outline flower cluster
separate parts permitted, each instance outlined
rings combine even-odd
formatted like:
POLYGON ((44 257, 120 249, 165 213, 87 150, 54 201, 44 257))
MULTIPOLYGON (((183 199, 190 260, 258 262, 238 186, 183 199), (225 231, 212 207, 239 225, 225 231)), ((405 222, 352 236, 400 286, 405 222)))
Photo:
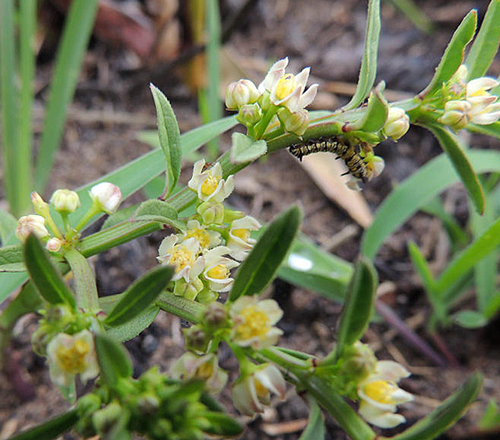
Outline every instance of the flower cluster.
POLYGON ((214 301, 220 292, 230 291, 233 281, 231 270, 239 265, 245 258, 255 242, 250 235, 251 231, 260 229, 260 222, 249 216, 245 216, 241 213, 227 210, 222 203, 230 194, 234 188, 233 177, 223 179, 221 167, 219 163, 206 170, 205 160, 195 162, 193 175, 188 184, 189 188, 198 195, 197 215, 186 223, 186 230, 166 237, 160 245, 158 260, 161 264, 174 266, 175 273, 172 279, 174 294, 205 303, 214 301))
POLYGON ((448 98, 444 105, 444 113, 437 121, 449 126, 456 131, 464 128, 470 123, 481 125, 489 125, 500 119, 500 102, 498 97, 489 91, 500 84, 495 78, 483 77, 473 79, 467 82, 468 71, 466 66, 462 64, 447 86, 448 98))
POLYGON ((318 84, 313 84, 306 91, 306 85, 309 77, 310 67, 305 68, 297 75, 284 72, 288 64, 288 57, 276 62, 270 69, 262 82, 257 86, 250 80, 244 79, 231 83, 226 90, 226 105, 229 110, 238 111, 237 119, 259 137, 264 133, 280 127, 285 131, 301 136, 306 130, 309 123, 309 116, 306 108, 314 99, 317 93, 318 84))
POLYGON ((34 191, 31 195, 32 203, 36 214, 28 215, 19 218, 15 236, 24 243, 29 235, 33 234, 45 242, 46 248, 51 252, 58 252, 67 247, 71 247, 79 237, 79 233, 92 217, 103 212, 111 215, 117 210, 121 202, 122 196, 120 189, 115 185, 107 182, 103 182, 92 187, 89 193, 92 203, 89 209, 80 219, 75 227, 71 227, 68 216, 76 211, 82 205, 79 196, 75 191, 64 189, 57 189, 47 204, 39 194, 34 191), (60 214, 63 225, 62 231, 52 218, 51 207, 60 214))

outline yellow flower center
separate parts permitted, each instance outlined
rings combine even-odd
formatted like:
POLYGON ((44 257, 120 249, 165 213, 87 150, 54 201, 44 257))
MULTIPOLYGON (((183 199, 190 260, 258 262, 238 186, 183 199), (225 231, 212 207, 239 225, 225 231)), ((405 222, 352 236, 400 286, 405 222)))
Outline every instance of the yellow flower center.
POLYGON ((205 179, 201 186, 201 193, 206 196, 208 196, 212 194, 217 188, 219 183, 219 178, 215 177, 209 171, 209 176, 205 179))
POLYGON ((287 74, 278 80, 275 90, 275 95, 278 100, 282 100, 291 94, 295 90, 296 86, 296 80, 294 74, 287 74))
POLYGON ((180 272, 183 268, 189 265, 192 261, 194 256, 192 252, 187 249, 185 245, 176 245, 173 249, 171 255, 171 259, 170 257, 169 263, 175 267, 176 272, 180 272))
POLYGON ((195 376, 198 378, 205 380, 206 380, 213 376, 214 370, 213 364, 209 362, 205 362, 196 369, 195 376))
POLYGON ((392 394, 394 393, 396 386, 394 383, 382 380, 378 380, 369 383, 364 386, 363 389, 366 395, 373 400, 383 404, 391 404, 395 403, 392 398, 392 394))
POLYGON ((258 379, 254 378, 255 389, 259 400, 265 400, 269 399, 270 392, 269 391, 258 379))
POLYGON ((207 275, 209 278, 220 279, 225 279, 229 277, 229 270, 224 264, 220 264, 215 266, 208 271, 207 270, 207 275))
POLYGON ((244 321, 238 325, 236 332, 239 339, 246 340, 256 337, 263 339, 269 331, 271 327, 270 325, 270 321, 266 313, 256 306, 252 305, 243 309, 238 316, 244 321))
POLYGON ((205 229, 192 229, 188 230, 186 234, 186 238, 191 238, 191 237, 196 239, 202 248, 208 248, 208 247, 210 243, 210 237, 208 233, 205 229))
POLYGON ((250 232, 249 230, 244 228, 239 228, 241 229, 235 229, 231 231, 231 234, 234 236, 239 238, 245 242, 249 242, 248 241, 250 237, 250 232))
POLYGON ((77 339, 71 347, 67 347, 61 346, 57 349, 57 353, 56 357, 58 366, 65 372, 72 374, 82 373, 86 368, 85 357, 90 351, 90 347, 87 342, 77 339))

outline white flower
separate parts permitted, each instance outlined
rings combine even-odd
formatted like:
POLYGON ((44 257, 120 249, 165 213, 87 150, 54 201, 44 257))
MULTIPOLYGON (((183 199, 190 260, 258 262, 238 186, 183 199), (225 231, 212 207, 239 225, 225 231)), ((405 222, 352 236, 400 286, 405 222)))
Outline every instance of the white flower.
POLYGON ((214 354, 210 354, 199 356, 191 352, 187 352, 180 357, 172 366, 170 370, 170 375, 173 379, 182 380, 198 379, 203 380, 208 391, 215 394, 220 392, 227 382, 228 376, 227 372, 219 368, 217 356, 214 354))
POLYGON ((93 336, 91 332, 87 330, 83 330, 75 335, 71 335, 64 333, 59 333, 50 341, 47 347, 47 355, 49 363, 50 373, 51 380, 57 385, 63 387, 69 386, 75 378, 76 374, 80 374, 81 380, 85 382, 95 377, 99 374, 99 368, 95 351, 93 336))
POLYGON ((310 67, 305 68, 297 75, 289 74, 285 74, 285 69, 288 64, 288 57, 275 63, 271 68, 263 81, 259 86, 259 92, 269 91, 271 103, 276 106, 286 107, 290 112, 294 113, 303 109, 309 105, 314 99, 317 93, 318 84, 313 84, 304 92, 309 75, 310 67))
POLYGON ((368 178, 370 180, 377 177, 381 174, 385 167, 385 163, 384 159, 380 157, 375 155, 371 152, 366 155, 364 160, 366 167, 368 178))
POLYGON ((366 419, 369 423, 382 428, 391 428, 405 422, 405 418, 401 415, 395 413, 398 404, 404 403, 413 400, 413 396, 409 393, 401 389, 397 386, 397 382, 402 378, 407 378, 410 374, 404 367, 397 363, 392 361, 379 361, 376 365, 375 370, 365 379, 359 383, 357 388, 358 394, 361 400, 359 408, 360 415, 366 419))
POLYGON ((119 188, 115 185, 111 183, 107 182, 102 182, 92 187, 90 191, 90 195, 94 203, 96 203, 102 211, 108 214, 111 214, 115 212, 120 204, 122 199, 122 194, 119 188))
POLYGON ((386 136, 390 137, 394 141, 402 137, 408 130, 410 126, 410 120, 408 116, 404 110, 400 108, 396 107, 391 107, 388 112, 388 116, 384 126, 384 131, 386 136))
POLYGON ((239 261, 243 261, 247 256, 249 252, 257 241, 251 237, 251 232, 260 229, 261 225, 256 219, 250 216, 246 216, 233 221, 229 229, 229 237, 226 244, 230 250, 230 256, 239 261))
POLYGON ((226 107, 230 110, 237 110, 241 107, 248 104, 252 104, 256 102, 259 98, 260 94, 257 88, 252 81, 245 79, 240 79, 239 81, 233 82, 229 84, 226 90, 226 99, 225 97, 226 107))
POLYGON ((270 299, 259 301, 257 297, 253 296, 240 296, 230 307, 229 312, 234 324, 231 336, 233 341, 242 347, 246 347, 250 346, 256 350, 276 344, 283 331, 273 326, 281 319, 283 313, 276 301, 270 299))
POLYGON ((232 389, 232 394, 233 404, 239 412, 245 415, 252 416, 256 413, 260 413, 264 412, 264 407, 270 405, 271 393, 278 395, 283 400, 286 390, 286 383, 281 373, 277 367, 270 364, 261 366, 251 374, 241 378, 235 383, 232 389))
POLYGON ((54 237, 48 240, 46 244, 46 249, 51 252, 59 252, 60 248, 61 249, 63 242, 61 239, 54 237))
POLYGON ((186 225, 188 230, 182 234, 178 235, 179 239, 183 239, 194 238, 198 241, 201 249, 210 249, 220 244, 221 240, 221 236, 220 233, 211 230, 202 225, 196 220, 189 220, 186 225))
POLYGON ((222 177, 222 169, 220 164, 218 161, 211 169, 204 170, 205 166, 205 160, 203 159, 194 163, 193 175, 188 183, 188 187, 197 192, 198 198, 204 201, 209 201, 221 202, 228 197, 234 188, 233 176, 229 176, 225 181, 222 177))
POLYGON ((234 280, 231 277, 230 270, 239 265, 239 263, 231 259, 222 256, 229 253, 230 249, 224 246, 219 246, 210 250, 209 250, 204 253, 205 261, 205 269, 203 275, 208 282, 210 290, 217 292, 225 292, 230 290, 234 280))
POLYGON ((157 258, 160 263, 164 265, 172 265, 176 269, 172 281, 178 280, 182 278, 187 282, 193 281, 203 270, 205 264, 203 256, 199 256, 200 248, 198 241, 193 237, 178 243, 179 239, 176 235, 170 235, 163 240, 159 248, 159 255, 157 258))
POLYGON ((493 78, 485 77, 481 77, 472 80, 467 83, 466 90, 466 100, 472 107, 467 114, 470 122, 481 125, 488 125, 497 121, 500 117, 500 103, 497 102, 498 98, 487 91, 498 86, 499 82, 493 78))
POLYGON ((55 210, 61 213, 71 213, 75 211, 81 204, 78 194, 74 191, 66 189, 57 189, 53 194, 51 198, 50 202, 54 207, 55 210))
POLYGON ((49 233, 45 226, 45 220, 43 216, 37 215, 28 215, 26 216, 22 216, 18 221, 18 225, 16 229, 16 235, 18 239, 22 242, 26 241, 26 240, 30 234, 34 234, 39 238, 47 237, 49 233))

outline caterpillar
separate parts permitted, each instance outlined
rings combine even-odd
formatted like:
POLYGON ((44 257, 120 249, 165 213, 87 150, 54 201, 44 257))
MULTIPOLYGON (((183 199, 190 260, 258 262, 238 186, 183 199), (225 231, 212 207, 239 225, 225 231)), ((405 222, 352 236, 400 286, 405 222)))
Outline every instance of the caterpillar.
POLYGON ((301 161, 303 156, 314 153, 321 152, 328 152, 335 153, 339 158, 343 159, 349 171, 343 174, 351 174, 356 178, 361 180, 364 182, 367 180, 368 176, 366 165, 363 159, 353 146, 337 141, 335 137, 329 138, 311 139, 300 143, 294 144, 289 147, 289 152, 301 161))

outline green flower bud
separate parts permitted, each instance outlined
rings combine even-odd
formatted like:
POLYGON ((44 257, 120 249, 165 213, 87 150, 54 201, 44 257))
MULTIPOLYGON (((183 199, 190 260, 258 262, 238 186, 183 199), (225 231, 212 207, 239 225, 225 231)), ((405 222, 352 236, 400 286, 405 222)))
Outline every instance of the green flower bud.
POLYGON ((221 224, 224 220, 224 206, 220 203, 214 203, 210 201, 206 201, 208 202, 204 202, 198 206, 197 211, 200 215, 204 224, 208 225, 217 224, 221 224))
POLYGON ((76 192, 66 189, 57 189, 53 194, 50 201, 56 211, 62 214, 68 214, 74 212, 81 204, 78 194, 76 192))
POLYGON ((263 113, 261 107, 257 104, 246 104, 239 109, 239 112, 236 118, 238 121, 248 127, 253 126, 257 123, 262 119, 263 113))

